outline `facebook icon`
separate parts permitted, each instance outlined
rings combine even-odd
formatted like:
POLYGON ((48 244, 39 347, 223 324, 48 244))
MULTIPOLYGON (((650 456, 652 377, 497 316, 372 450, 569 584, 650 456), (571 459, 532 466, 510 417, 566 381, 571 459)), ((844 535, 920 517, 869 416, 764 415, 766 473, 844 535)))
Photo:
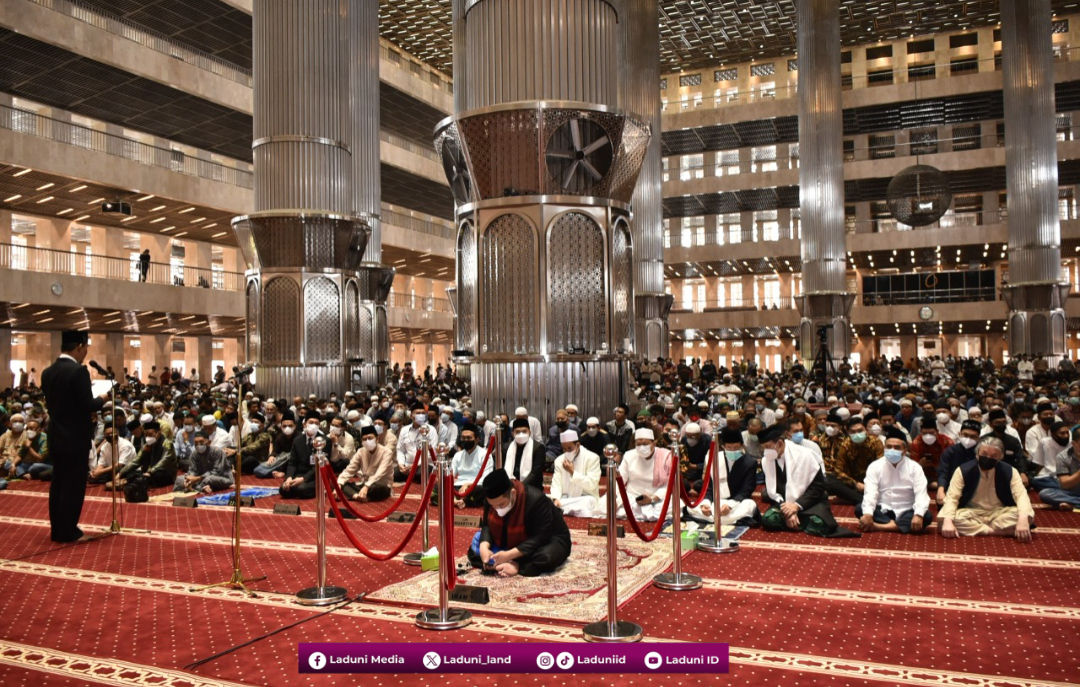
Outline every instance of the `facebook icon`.
POLYGON ((310 655, 308 661, 311 668, 318 670, 326 666, 327 660, 324 654, 319 652, 315 652, 310 655))

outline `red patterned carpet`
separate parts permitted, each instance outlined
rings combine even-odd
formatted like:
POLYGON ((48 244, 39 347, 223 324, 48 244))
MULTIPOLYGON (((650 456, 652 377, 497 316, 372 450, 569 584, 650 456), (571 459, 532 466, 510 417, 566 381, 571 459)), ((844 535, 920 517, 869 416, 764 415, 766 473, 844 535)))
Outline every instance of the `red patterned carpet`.
MULTIPOLYGON (((1003 539, 943 540, 933 531, 920 537, 880 534, 845 540, 819 540, 796 534, 746 533, 741 552, 727 557, 691 552, 683 568, 704 578, 704 589, 680 594, 648 587, 623 605, 620 616, 643 625, 648 642, 730 642, 730 675, 578 675, 562 681, 551 676, 298 675, 297 644, 312 641, 423 642, 579 642, 580 625, 566 621, 515 619, 476 610, 474 624, 461 632, 435 633, 416 628, 413 604, 359 600, 328 615, 294 604, 293 592, 315 581, 313 503, 302 503, 302 516, 274 515, 275 495, 244 511, 243 572, 268 576, 255 599, 230 590, 190 591, 191 587, 225 580, 230 574, 231 511, 220 507, 174 508, 167 502, 123 506, 123 525, 143 530, 80 545, 56 546, 48 540, 46 484, 17 482, 0 495, 0 520, 5 544, 0 553, 0 685, 7 687, 69 685, 154 685, 164 687, 208 687, 234 685, 654 685, 916 685, 962 687, 1029 687, 1080 683, 1080 596, 1080 515, 1039 509, 1035 541, 1027 546, 1003 539), (269 633, 267 638, 189 670, 186 666, 269 633)), ((329 579, 355 594, 406 582, 420 573, 397 559, 378 564, 355 552, 335 521, 328 521, 329 579)), ((389 551, 407 534, 407 524, 351 522, 354 533, 373 551, 389 551)), ((107 527, 112 517, 108 492, 90 487, 82 522, 89 531, 107 527)), ((457 529, 454 545, 463 552, 473 533, 457 529)), ((838 518, 853 519, 851 506, 834 506, 838 518)), ((415 510, 420 500, 410 495, 403 508, 415 510)), ((420 550, 419 531, 405 550, 420 550)), ((583 530, 588 521, 570 519, 571 528, 583 530)), ((269 481, 244 478, 247 485, 270 485, 269 481)))

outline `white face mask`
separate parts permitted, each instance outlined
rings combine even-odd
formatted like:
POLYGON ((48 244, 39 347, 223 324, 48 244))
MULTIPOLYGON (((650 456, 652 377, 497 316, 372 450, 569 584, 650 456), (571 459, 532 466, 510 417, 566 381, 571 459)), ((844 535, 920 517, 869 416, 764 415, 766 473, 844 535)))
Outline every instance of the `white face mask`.
POLYGON ((947 413, 939 413, 935 416, 939 424, 946 424, 952 417, 947 413))
POLYGON ((375 424, 374 427, 375 427, 376 435, 379 436, 383 433, 384 429, 383 425, 375 424))
POLYGON ((282 427, 282 431, 285 436, 292 436, 295 430, 295 427, 290 426, 282 427))
POLYGON ((648 458, 652 455, 653 451, 653 447, 649 445, 642 445, 636 447, 636 451, 640 458, 648 458))
POLYGON ((881 436, 883 432, 882 427, 878 425, 872 425, 868 430, 871 435, 876 436, 881 436))
POLYGON ((591 437, 595 437, 598 433, 598 428, 592 427, 588 428, 587 429, 587 434, 591 437))
POLYGON ((774 411, 774 416, 777 420, 781 419, 785 417, 785 413, 784 409, 778 409, 774 411))
POLYGON ((13 431, 17 433, 22 432, 24 428, 24 423, 16 422, 11 425, 13 431))
POLYGON ((363 444, 364 448, 370 451, 374 451, 378 442, 374 439, 364 439, 363 444))
POLYGON ((319 429, 318 424, 306 424, 304 430, 306 435, 310 437, 314 437, 318 433, 319 429))
POLYGON ((958 442, 966 449, 970 449, 975 446, 978 440, 968 437, 961 437, 958 442))
POLYGON ((932 445, 936 443, 937 437, 935 434, 923 434, 922 437, 923 442, 927 445, 932 445))
POLYGON ((144 442, 147 445, 154 445, 156 442, 157 438, 155 437, 145 437, 144 442))
POLYGON ((503 517, 512 509, 514 505, 513 501, 513 497, 511 497, 510 504, 505 507, 501 508, 494 508, 499 517, 503 517))
POLYGON ((778 457, 778 452, 776 449, 772 449, 766 448, 763 452, 763 458, 767 460, 776 460, 778 457))
POLYGON ((515 434, 514 437, 515 442, 519 445, 525 445, 530 439, 531 435, 527 433, 523 433, 521 434, 515 434))
POLYGON ((825 431, 826 435, 830 437, 835 437, 838 433, 838 428, 831 426, 826 426, 825 431))
POLYGON ((27 430, 26 435, 28 439, 35 439, 38 434, 38 432, 33 430, 27 430))
POLYGON ((342 431, 343 430, 339 427, 334 426, 330 428, 330 436, 337 437, 341 435, 342 431))

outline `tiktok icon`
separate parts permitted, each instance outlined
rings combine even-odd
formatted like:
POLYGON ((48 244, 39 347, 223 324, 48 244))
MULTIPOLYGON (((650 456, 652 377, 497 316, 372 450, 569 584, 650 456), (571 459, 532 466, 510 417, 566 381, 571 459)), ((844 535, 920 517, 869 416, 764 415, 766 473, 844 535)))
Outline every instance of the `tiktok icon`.
POLYGON ((327 665, 327 661, 326 657, 323 653, 315 652, 310 655, 308 661, 310 667, 316 670, 320 670, 327 665))

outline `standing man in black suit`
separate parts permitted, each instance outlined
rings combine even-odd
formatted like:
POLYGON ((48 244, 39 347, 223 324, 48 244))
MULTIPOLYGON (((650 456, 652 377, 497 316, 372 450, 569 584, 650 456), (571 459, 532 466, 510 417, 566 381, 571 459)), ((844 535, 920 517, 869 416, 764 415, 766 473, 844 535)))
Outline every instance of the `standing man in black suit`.
POLYGON ((50 487, 49 508, 52 540, 56 542, 87 541, 93 537, 84 534, 78 526, 85 495, 93 430, 90 414, 103 408, 104 398, 95 398, 92 393, 89 371, 82 364, 87 355, 88 333, 84 331, 64 331, 62 335, 61 356, 43 372, 41 382, 51 420, 49 429, 53 470, 53 480, 50 487))

